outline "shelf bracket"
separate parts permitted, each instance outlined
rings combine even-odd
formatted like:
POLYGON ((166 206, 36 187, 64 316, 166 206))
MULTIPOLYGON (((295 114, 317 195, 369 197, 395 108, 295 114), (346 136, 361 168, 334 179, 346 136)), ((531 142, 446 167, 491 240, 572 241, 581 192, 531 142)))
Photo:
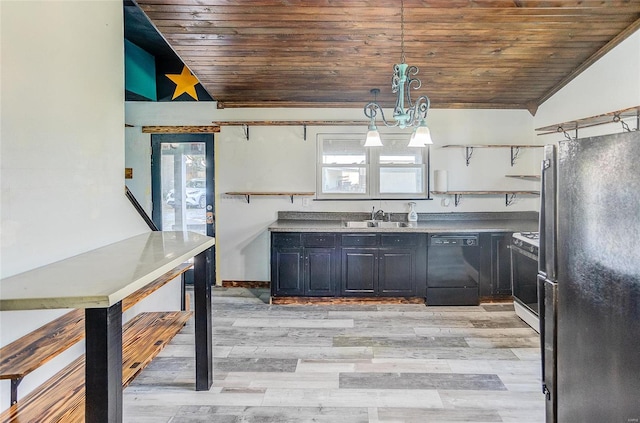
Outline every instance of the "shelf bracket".
POLYGON ((242 124, 243 131, 245 136, 246 140, 249 141, 249 125, 245 124, 242 124))
POLYGON ((465 150, 466 166, 469 166, 470 160, 473 154, 473 147, 469 146, 467 146, 466 145, 465 150))
POLYGON ((511 194, 507 193, 506 195, 505 193, 505 206, 507 207, 511 205, 514 201, 516 198, 516 194, 511 194))
POLYGON ((11 385, 10 389, 11 393, 10 396, 11 396, 10 400, 12 406, 13 405, 17 403, 18 397, 17 390, 18 392, 18 387, 23 378, 21 377, 17 377, 19 378, 11 379, 11 385))
POLYGON ((515 146, 511 146, 511 166, 513 167, 519 155, 520 151, 520 147, 515 146))
POLYGON ((307 139, 307 125, 305 124, 303 124, 303 140, 306 141, 307 139))
POLYGON ((290 200, 293 205, 294 201, 294 195, 292 195, 294 194, 290 195, 290 200))
POLYGON ((245 194, 244 196, 247 202, 247 204, 250 204, 250 196, 249 194, 245 194))
POLYGON ((454 194, 454 206, 457 207, 460 203, 462 196, 462 194, 454 194))
POLYGON ((578 125, 576 122, 575 133, 575 138, 572 138, 570 134, 561 126, 558 126, 557 131, 558 132, 562 132, 566 139, 570 141, 574 139, 578 139, 578 125))

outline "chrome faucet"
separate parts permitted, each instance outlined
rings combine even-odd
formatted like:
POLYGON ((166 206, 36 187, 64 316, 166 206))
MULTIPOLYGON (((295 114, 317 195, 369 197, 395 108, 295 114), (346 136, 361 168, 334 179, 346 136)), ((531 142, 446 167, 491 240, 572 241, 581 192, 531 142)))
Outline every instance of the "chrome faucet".
POLYGON ((372 212, 372 220, 384 220, 384 218, 385 214, 383 210, 379 209, 380 210, 375 211, 375 207, 373 207, 372 212))

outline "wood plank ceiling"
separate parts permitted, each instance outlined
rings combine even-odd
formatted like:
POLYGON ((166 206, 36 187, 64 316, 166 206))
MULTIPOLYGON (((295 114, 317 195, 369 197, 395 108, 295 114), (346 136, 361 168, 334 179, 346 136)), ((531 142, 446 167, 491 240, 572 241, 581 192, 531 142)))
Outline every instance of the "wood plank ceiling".
MULTIPOLYGON (((390 86, 393 65, 401 60, 401 0, 247 0, 136 0, 158 30, 221 107, 361 107, 373 98, 370 89, 380 88, 378 99, 384 107, 392 107, 395 99, 390 86)), ((534 113, 538 106, 598 58, 640 27, 640 0, 584 0, 578 1, 508 0, 404 0, 406 63, 419 67, 422 86, 415 96, 426 93, 435 108, 506 108, 527 109, 534 113)))

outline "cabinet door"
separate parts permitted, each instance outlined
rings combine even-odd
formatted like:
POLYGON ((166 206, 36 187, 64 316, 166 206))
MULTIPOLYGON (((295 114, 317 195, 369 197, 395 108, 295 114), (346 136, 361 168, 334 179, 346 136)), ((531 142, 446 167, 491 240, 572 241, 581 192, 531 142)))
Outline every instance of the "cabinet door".
POLYGON ((510 276, 511 272, 511 267, 509 246, 511 241, 512 234, 492 234, 491 238, 492 274, 492 295, 511 295, 512 292, 510 276))
POLYGON ((333 296, 335 293, 335 276, 336 272, 335 257, 335 248, 307 248, 304 255, 305 263, 305 275, 304 294, 308 296, 333 296))
POLYGON ((361 249, 355 248, 342 248, 342 295, 355 295, 370 296, 376 294, 377 284, 377 261, 378 250, 375 248, 365 248, 361 249))
POLYGON ((408 249, 379 249, 378 270, 378 287, 379 295, 384 296, 414 296, 416 291, 415 284, 415 251, 408 249))
POLYGON ((272 295, 303 295, 304 291, 303 286, 303 252, 302 248, 278 248, 274 250, 272 260, 272 295))

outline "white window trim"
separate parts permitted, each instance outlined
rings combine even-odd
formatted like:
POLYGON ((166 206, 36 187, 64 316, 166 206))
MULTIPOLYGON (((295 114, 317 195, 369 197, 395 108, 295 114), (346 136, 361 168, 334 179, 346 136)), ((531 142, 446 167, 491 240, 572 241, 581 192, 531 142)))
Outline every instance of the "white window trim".
MULTIPOLYGON (((328 139, 357 140, 364 144, 364 134, 326 133, 318 133, 317 138, 316 185, 316 198, 320 200, 382 200, 387 199, 410 200, 430 199, 429 193, 430 151, 429 147, 422 148, 422 164, 388 164, 380 165, 379 158, 380 148, 366 148, 365 151, 367 164, 363 165, 351 165, 355 167, 364 167, 366 171, 366 192, 362 194, 344 193, 323 193, 322 186, 322 172, 324 167, 340 167, 341 165, 323 163, 323 142, 328 139), (381 168, 413 168, 423 167, 423 193, 380 193, 379 173, 381 168)), ((400 140, 408 142, 411 133, 397 133, 393 134, 382 134, 383 145, 386 140, 400 140)))

